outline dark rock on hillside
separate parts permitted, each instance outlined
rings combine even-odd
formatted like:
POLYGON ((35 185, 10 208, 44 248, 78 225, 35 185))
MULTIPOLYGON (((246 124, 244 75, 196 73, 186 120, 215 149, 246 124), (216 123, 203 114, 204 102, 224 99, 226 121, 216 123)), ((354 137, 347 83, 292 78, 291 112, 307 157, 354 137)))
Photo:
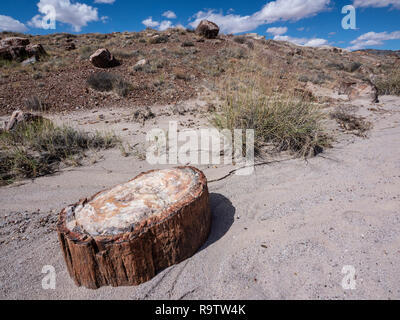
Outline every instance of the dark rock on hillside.
POLYGON ((90 56, 90 61, 95 67, 102 68, 110 68, 119 65, 119 63, 115 58, 110 52, 108 49, 103 48, 98 50, 95 53, 90 56))
POLYGON ((30 44, 29 39, 25 38, 15 37, 12 37, 1 40, 0 45, 0 59, 7 60, 23 61, 28 58, 35 57, 38 61, 40 57, 46 55, 46 52, 41 44, 34 44, 36 45, 30 44))
POLYGON ((202 20, 196 29, 196 34, 200 35, 208 39, 215 39, 218 35, 220 30, 218 26, 214 23, 210 21, 206 20, 202 20))

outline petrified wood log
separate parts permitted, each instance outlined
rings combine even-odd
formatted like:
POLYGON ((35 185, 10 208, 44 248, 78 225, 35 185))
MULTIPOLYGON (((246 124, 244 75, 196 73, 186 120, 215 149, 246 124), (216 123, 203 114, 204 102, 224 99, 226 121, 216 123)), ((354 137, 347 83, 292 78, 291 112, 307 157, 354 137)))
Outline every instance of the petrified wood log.
POLYGON ((127 183, 99 193, 89 199, 85 199, 61 211, 57 227, 60 242, 69 273, 77 285, 93 289, 108 285, 115 286, 127 286, 138 285, 153 278, 157 272, 192 256, 204 243, 209 235, 211 224, 211 215, 209 205, 209 197, 206 178, 202 172, 192 167, 180 167, 172 169, 151 171, 141 174, 127 183))

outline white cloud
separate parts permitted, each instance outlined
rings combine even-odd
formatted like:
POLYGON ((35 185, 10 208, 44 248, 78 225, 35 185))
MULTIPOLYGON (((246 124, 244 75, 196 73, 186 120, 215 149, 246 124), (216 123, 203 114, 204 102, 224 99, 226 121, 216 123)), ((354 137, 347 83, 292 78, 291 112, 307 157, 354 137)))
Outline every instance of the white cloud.
POLYGON ((274 40, 283 41, 287 41, 301 46, 318 47, 326 45, 328 45, 328 41, 326 39, 316 38, 310 38, 312 39, 304 38, 297 38, 285 35, 278 35, 274 37, 274 40))
POLYGON ((152 18, 153 17, 150 17, 146 19, 141 22, 147 27, 152 28, 159 26, 161 24, 157 21, 153 21, 152 18))
POLYGON ((172 22, 170 21, 164 20, 166 21, 162 21, 160 24, 159 28, 157 28, 161 31, 164 31, 168 29, 168 28, 172 28, 173 26, 172 22))
POLYGON ((117 0, 95 0, 94 2, 96 3, 107 4, 112 4, 117 0))
POLYGON ((77 2, 72 2, 69 0, 40 0, 37 5, 40 14, 35 16, 28 24, 31 26, 38 28, 42 28, 41 20, 47 13, 46 9, 49 5, 54 7, 56 14, 56 21, 57 21, 71 25, 76 32, 81 31, 82 27, 86 26, 90 22, 99 20, 97 8, 84 4, 77 2))
POLYGON ((262 25, 279 21, 296 21, 313 16, 327 9, 330 2, 330 0, 276 0, 268 3, 259 11, 247 16, 243 16, 232 14, 225 15, 214 10, 204 11, 200 11, 194 15, 195 20, 189 24, 195 29, 201 20, 206 19, 214 22, 218 24, 222 32, 229 33, 239 33, 253 30, 262 25))
POLYGON ((177 17, 175 13, 173 11, 169 10, 165 12, 161 15, 169 19, 176 19, 177 17))
POLYGON ((11 17, 3 15, 0 15, 0 31, 5 31, 24 32, 28 30, 28 29, 25 25, 17 20, 16 20, 11 17))
POLYGON ((150 17, 146 19, 141 22, 147 27, 152 28, 156 28, 160 31, 164 31, 170 28, 174 28, 175 27, 179 28, 183 28, 185 27, 180 24, 174 26, 172 22, 168 20, 164 20, 160 22, 159 21, 155 21, 151 18, 153 17, 150 17))
POLYGON ((399 40, 400 38, 400 31, 396 31, 389 33, 385 32, 377 33, 373 32, 369 32, 362 35, 356 39, 352 41, 351 42, 352 46, 347 49, 351 50, 355 50, 364 49, 369 47, 373 47, 380 46, 384 44, 384 41, 393 40, 399 40))
POLYGON ((288 30, 288 28, 286 27, 271 27, 266 30, 266 32, 272 34, 276 36, 277 35, 281 35, 285 34, 288 30))
POLYGON ((384 7, 391 6, 395 8, 400 9, 400 0, 354 0, 354 6, 357 7, 371 7, 380 8, 384 7))

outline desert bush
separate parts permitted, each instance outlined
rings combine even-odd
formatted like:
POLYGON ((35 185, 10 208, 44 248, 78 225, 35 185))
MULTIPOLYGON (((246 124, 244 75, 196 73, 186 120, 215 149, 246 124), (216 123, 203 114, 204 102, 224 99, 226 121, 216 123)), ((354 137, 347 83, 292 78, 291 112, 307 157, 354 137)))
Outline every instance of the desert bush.
POLYGON ((38 96, 31 96, 25 100, 25 105, 26 109, 30 111, 43 112, 47 110, 48 109, 48 105, 41 100, 38 96))
POLYGON ((247 40, 246 44, 249 49, 253 50, 255 47, 254 42, 250 40, 247 40))
POLYGON ((181 46, 184 47, 193 47, 195 46, 193 42, 191 41, 184 41, 181 46))
POLYGON ((247 39, 243 36, 237 36, 233 38, 233 41, 237 43, 242 44, 246 43, 247 39))
POLYGON ((112 148, 120 141, 114 134, 102 134, 98 132, 92 134, 76 130, 66 126, 58 127, 48 120, 39 121, 18 126, 16 130, 9 132, 4 132, 0 133, 0 184, 7 184, 17 178, 33 178, 55 172, 61 163, 72 159, 76 160, 85 155, 85 151, 91 149, 96 150, 112 148))
POLYGON ((219 54, 224 57, 227 58, 231 58, 242 59, 247 58, 246 50, 242 48, 224 48, 220 50, 219 54))
POLYGON ((139 56, 138 55, 138 51, 136 50, 128 50, 116 49, 118 50, 113 50, 113 55, 118 59, 128 59, 139 56))
POLYGON ((79 49, 79 55, 82 60, 86 60, 90 58, 90 56, 98 49, 91 47, 93 46, 84 46, 79 49))
POLYGON ((175 79, 181 80, 188 81, 191 79, 190 75, 186 72, 183 70, 178 69, 174 70, 174 75, 175 79))
POLYGON ((233 41, 239 44, 244 44, 250 49, 254 49, 254 45, 253 41, 249 39, 244 36, 237 36, 233 38, 233 41))
POLYGON ((299 76, 298 79, 301 82, 311 82, 314 84, 320 85, 325 83, 328 80, 332 80, 332 78, 323 72, 318 72, 311 75, 304 75, 304 74, 299 76))
POLYGON ((255 144, 256 152, 260 151, 263 146, 272 145, 276 151, 289 151, 302 156, 307 156, 317 154, 328 144, 328 140, 322 128, 323 115, 315 104, 296 96, 271 91, 271 86, 265 85, 265 81, 261 78, 257 80, 245 79, 235 79, 229 89, 225 87, 225 92, 222 96, 222 106, 220 112, 216 113, 211 121, 217 128, 233 130, 237 128, 255 130, 255 144))
POLYGON ((0 68, 14 68, 19 66, 20 64, 18 62, 5 59, 0 59, 0 68))
POLYGON ((400 96, 400 68, 393 70, 387 74, 385 78, 380 78, 376 83, 376 85, 378 89, 378 94, 381 95, 396 95, 400 96))
POLYGON ((95 90, 103 92, 115 91, 119 95, 124 97, 127 96, 131 89, 131 85, 127 82, 120 76, 112 73, 106 72, 100 71, 102 72, 97 72, 91 75, 87 80, 88 86, 95 90))
POLYGON ((366 120, 362 117, 357 116, 353 114, 351 114, 343 108, 340 108, 330 114, 331 118, 336 120, 339 125, 346 131, 358 136, 365 137, 367 131, 369 131, 372 127, 372 123, 366 120))
POLYGON ((348 72, 352 73, 358 70, 362 65, 361 63, 357 62, 354 62, 350 63, 345 66, 345 70, 348 72))
POLYGON ((149 39, 149 43, 152 44, 156 44, 167 43, 169 41, 169 37, 165 35, 161 35, 157 36, 154 36, 149 39))
POLYGON ((328 63, 327 66, 329 69, 334 69, 339 70, 341 71, 345 69, 345 67, 343 63, 339 63, 331 62, 333 63, 328 63))

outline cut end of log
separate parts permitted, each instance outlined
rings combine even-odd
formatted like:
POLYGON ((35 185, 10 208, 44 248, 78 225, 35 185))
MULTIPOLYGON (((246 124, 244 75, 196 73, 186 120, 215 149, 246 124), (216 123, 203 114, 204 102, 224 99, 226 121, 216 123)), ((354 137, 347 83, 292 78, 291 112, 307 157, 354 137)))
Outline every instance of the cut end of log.
POLYGON ((69 272, 77 285, 95 289, 107 285, 118 286, 137 285, 151 279, 160 270, 182 261, 191 256, 204 244, 210 231, 211 219, 206 178, 202 172, 192 167, 180 167, 172 169, 155 170, 144 173, 129 182, 101 192, 90 198, 82 201, 61 211, 58 227, 59 238, 69 272))

